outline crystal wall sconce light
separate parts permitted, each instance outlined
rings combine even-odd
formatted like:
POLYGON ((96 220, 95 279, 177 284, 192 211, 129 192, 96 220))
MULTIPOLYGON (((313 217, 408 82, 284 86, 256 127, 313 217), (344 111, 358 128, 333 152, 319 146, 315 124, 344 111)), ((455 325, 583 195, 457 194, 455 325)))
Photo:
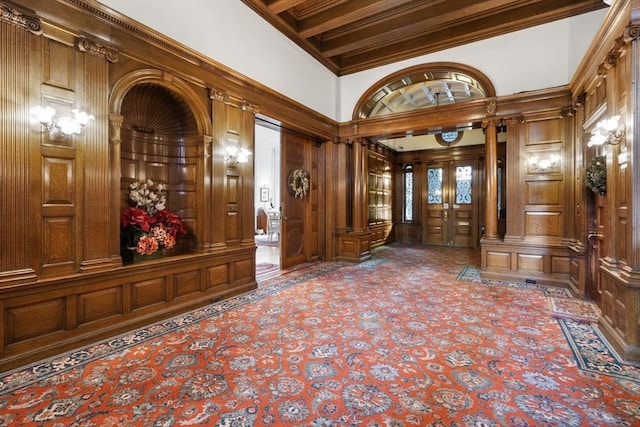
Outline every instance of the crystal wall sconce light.
POLYGON ((533 156, 528 159, 528 162, 533 168, 541 170, 546 170, 560 163, 561 159, 561 156, 557 154, 551 154, 549 157, 540 159, 538 156, 533 156))
POLYGON ((63 137, 75 134, 77 135, 81 133, 83 127, 87 125, 90 120, 96 120, 94 116, 86 113, 77 109, 72 109, 71 112, 74 117, 63 116, 56 118, 56 110, 50 106, 44 107, 39 105, 30 109, 30 113, 35 116, 46 131, 51 131, 57 128, 63 137))
POLYGON ((624 123, 620 121, 620 116, 618 115, 599 121, 591 132, 591 136, 587 145, 588 147, 605 145, 603 144, 615 145, 619 144, 623 139, 625 132, 625 127, 624 123))

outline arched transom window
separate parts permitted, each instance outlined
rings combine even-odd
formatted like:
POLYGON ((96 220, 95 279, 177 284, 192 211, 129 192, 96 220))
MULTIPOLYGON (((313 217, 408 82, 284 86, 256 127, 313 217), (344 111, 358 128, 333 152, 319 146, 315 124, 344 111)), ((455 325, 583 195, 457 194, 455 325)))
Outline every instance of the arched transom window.
POLYGON ((465 102, 472 100, 495 96, 495 90, 489 79, 482 73, 475 69, 461 64, 451 63, 432 63, 416 66, 402 70, 386 77, 372 86, 361 98, 354 111, 354 119, 360 119, 435 107, 448 104, 465 102))

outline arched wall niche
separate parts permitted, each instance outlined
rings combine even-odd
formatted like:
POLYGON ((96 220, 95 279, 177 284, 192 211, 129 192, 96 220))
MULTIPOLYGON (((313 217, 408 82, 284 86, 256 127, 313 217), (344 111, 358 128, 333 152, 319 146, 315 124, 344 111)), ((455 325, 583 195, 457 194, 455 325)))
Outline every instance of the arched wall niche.
POLYGON ((435 107, 495 96, 495 89, 488 77, 475 68, 462 64, 450 62, 437 62, 410 67, 394 73, 378 81, 367 90, 359 100, 356 105, 352 116, 354 120, 435 107))
POLYGON ((129 186, 132 182, 149 180, 166 185, 167 209, 180 215, 186 226, 189 235, 180 239, 176 248, 172 253, 190 252, 197 244, 194 236, 198 235, 198 200, 202 198, 202 184, 205 165, 202 153, 210 152, 210 148, 202 146, 212 139, 205 136, 212 132, 207 106, 197 95, 193 89, 181 80, 158 70, 140 70, 127 75, 114 86, 110 100, 110 108, 114 115, 120 118, 120 125, 117 131, 111 127, 111 140, 117 133, 118 144, 113 145, 112 157, 119 165, 119 178, 120 210, 129 206, 129 186))

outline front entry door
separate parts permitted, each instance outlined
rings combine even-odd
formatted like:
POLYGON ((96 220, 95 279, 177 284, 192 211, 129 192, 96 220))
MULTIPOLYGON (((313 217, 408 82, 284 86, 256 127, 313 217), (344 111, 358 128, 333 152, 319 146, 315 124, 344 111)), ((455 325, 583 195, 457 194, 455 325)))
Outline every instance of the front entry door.
POLYGON ((425 226, 423 232, 423 241, 427 243, 467 247, 477 247, 479 239, 478 209, 479 189, 478 160, 450 160, 452 161, 433 162, 427 165, 427 185, 425 221, 425 226))

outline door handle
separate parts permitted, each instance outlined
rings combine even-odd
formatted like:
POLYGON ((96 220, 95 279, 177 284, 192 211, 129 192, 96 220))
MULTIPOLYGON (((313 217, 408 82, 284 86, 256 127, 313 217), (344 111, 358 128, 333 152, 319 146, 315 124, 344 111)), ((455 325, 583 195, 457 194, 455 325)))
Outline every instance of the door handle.
POLYGON ((597 249, 598 247, 598 243, 597 239, 602 237, 603 236, 595 231, 592 231, 587 234, 587 239, 588 241, 591 245, 593 249, 597 249))
POLYGON ((443 212, 443 220, 446 220, 444 221, 448 220, 448 212, 449 211, 445 210, 443 212))

